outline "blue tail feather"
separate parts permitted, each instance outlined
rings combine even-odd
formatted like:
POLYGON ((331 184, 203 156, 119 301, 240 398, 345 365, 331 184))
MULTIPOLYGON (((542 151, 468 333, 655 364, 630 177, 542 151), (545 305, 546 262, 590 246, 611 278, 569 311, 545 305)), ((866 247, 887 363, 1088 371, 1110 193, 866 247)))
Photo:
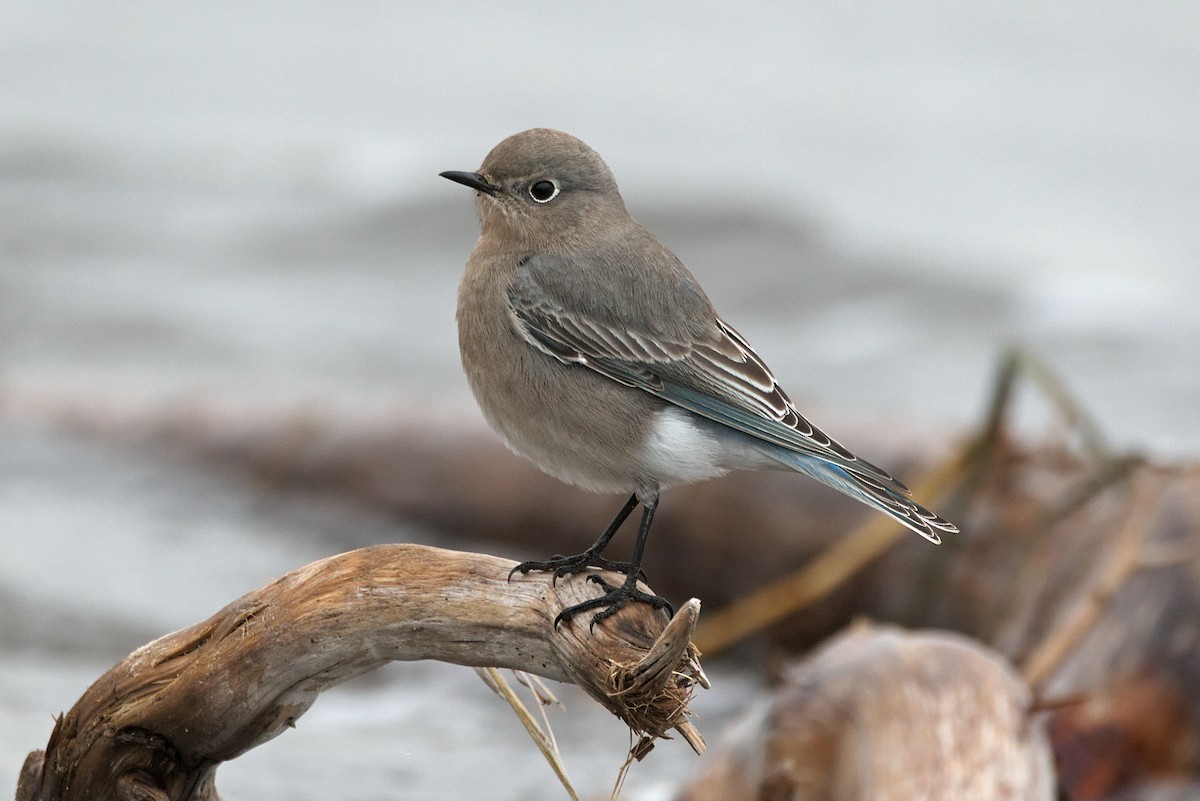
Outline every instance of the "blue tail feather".
POLYGON ((946 520, 893 489, 817 457, 778 447, 762 448, 766 455, 790 468, 803 473, 885 514, 934 543, 941 544, 940 532, 955 533, 958 529, 946 520))

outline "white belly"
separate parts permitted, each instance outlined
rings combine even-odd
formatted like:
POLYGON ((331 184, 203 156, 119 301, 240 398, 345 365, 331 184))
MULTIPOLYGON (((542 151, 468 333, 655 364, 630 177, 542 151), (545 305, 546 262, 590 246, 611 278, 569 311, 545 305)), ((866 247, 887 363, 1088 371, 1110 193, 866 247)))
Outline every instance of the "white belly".
POLYGON ((643 445, 641 456, 644 474, 653 478, 663 485, 690 483, 720 476, 733 469, 760 469, 776 467, 775 463, 756 448, 748 437, 706 420, 678 407, 666 407, 657 414, 643 445))

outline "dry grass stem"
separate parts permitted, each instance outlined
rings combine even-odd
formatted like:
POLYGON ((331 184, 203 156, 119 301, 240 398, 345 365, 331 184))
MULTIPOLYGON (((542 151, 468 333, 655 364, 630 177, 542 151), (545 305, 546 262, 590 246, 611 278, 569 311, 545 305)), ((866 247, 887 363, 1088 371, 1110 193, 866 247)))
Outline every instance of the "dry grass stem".
POLYGON ((581 801, 568 776, 552 734, 547 734, 551 729, 543 711, 542 716, 547 730, 542 729, 502 675, 496 668, 484 668, 481 673, 486 676, 485 683, 495 692, 508 703, 536 746, 543 755, 572 801, 581 801))
POLYGON ((1133 573, 1146 565, 1140 557, 1146 539, 1152 531, 1148 518, 1158 502, 1161 486, 1150 477, 1142 475, 1133 479, 1133 499, 1129 506, 1124 524, 1114 539, 1114 545, 1107 566, 1098 572, 1094 583, 1081 594, 1075 607, 1066 617, 1030 654, 1022 668, 1022 674, 1027 683, 1036 690, 1064 661, 1101 616, 1109 601, 1133 573))
MULTIPOLYGON (((710 612, 696 633, 695 644, 703 653, 718 653, 745 638, 785 619, 821 599, 881 555, 906 533, 906 529, 883 515, 873 515, 847 536, 837 540, 809 563, 791 575, 778 580, 714 613, 710 612)), ((934 499, 942 497, 955 482, 961 472, 964 457, 960 455, 944 462, 913 484, 914 495, 934 499)))

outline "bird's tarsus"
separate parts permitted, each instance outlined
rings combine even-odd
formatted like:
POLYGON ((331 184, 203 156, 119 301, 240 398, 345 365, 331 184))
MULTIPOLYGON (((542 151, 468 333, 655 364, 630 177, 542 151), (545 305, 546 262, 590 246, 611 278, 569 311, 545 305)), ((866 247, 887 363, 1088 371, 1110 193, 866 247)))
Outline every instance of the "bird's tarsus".
POLYGON ((553 572, 553 583, 560 577, 581 572, 593 567, 626 575, 625 581, 619 586, 611 585, 598 575, 589 575, 587 580, 597 582, 605 591, 605 595, 564 609, 555 618, 554 627, 577 614, 591 609, 604 608, 592 618, 591 627, 612 615, 626 603, 632 600, 648 604, 657 609, 668 609, 673 616, 673 607, 663 598, 637 589, 637 580, 646 580, 641 565, 646 539, 657 503, 657 495, 640 502, 636 492, 627 501, 597 541, 583 553, 572 557, 556 555, 545 561, 529 561, 520 563, 509 572, 509 579, 518 572, 525 574, 534 571, 553 572), (628 562, 609 560, 603 556, 603 551, 618 529, 639 502, 643 503, 644 510, 633 552, 633 558, 628 562))

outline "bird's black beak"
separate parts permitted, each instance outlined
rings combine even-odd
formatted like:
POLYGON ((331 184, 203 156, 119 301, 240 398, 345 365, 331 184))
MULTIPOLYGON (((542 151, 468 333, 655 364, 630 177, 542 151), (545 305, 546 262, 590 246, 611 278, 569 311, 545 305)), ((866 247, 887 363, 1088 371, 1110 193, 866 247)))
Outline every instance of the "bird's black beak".
POLYGON ((440 176, 455 182, 469 187, 481 192, 494 196, 500 191, 498 187, 492 185, 485 180, 482 176, 475 172, 453 171, 440 172, 440 176))

